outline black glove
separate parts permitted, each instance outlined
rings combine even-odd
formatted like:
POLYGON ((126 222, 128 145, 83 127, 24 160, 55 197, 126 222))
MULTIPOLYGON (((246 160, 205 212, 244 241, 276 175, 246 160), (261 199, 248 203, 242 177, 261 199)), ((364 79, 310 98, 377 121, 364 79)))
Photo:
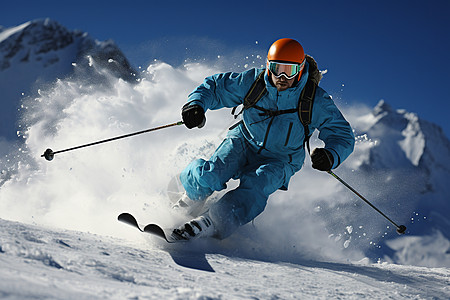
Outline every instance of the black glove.
POLYGON ((327 150, 323 148, 317 148, 315 149, 314 149, 311 155, 312 167, 321 171, 330 171, 334 163, 334 159, 331 153, 327 150))
POLYGON ((204 109, 201 106, 196 104, 192 105, 186 104, 182 109, 182 119, 184 123, 187 128, 191 129, 195 127, 199 127, 199 128, 203 127, 206 121, 204 109))

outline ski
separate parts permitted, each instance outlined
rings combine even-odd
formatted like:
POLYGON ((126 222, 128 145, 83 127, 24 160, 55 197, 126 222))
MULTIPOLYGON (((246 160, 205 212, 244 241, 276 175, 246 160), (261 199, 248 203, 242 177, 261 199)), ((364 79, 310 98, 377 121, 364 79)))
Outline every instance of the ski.
POLYGON ((134 216, 128 213, 122 213, 118 216, 118 220, 134 227, 138 229, 139 231, 144 232, 144 230, 140 228, 136 219, 134 216))
POLYGON ((132 215, 128 213, 122 213, 118 216, 118 220, 131 226, 138 229, 139 231, 151 234, 160 238, 164 240, 168 243, 182 242, 187 240, 180 239, 174 238, 170 232, 172 230, 164 229, 156 224, 149 224, 144 227, 144 229, 141 228, 138 223, 135 217, 132 215))
POLYGON ((184 242, 188 241, 183 239, 179 239, 175 237, 171 234, 171 230, 164 229, 158 225, 156 224, 149 224, 145 226, 144 231, 145 232, 151 234, 152 234, 163 239, 168 243, 184 242))

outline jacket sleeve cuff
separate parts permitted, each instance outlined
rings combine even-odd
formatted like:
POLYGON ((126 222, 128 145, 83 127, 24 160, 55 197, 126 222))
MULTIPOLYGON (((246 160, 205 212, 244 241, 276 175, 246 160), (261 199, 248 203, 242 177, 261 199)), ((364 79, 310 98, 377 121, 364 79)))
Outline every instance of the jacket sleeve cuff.
POLYGON ((185 106, 198 105, 202 107, 205 112, 206 112, 205 106, 204 105, 201 101, 197 100, 191 100, 189 99, 187 103, 186 102, 185 106))
POLYGON ((335 150, 330 148, 326 148, 326 150, 328 150, 332 155, 334 160, 332 168, 333 169, 337 168, 340 164, 341 163, 340 158, 338 154, 335 150))

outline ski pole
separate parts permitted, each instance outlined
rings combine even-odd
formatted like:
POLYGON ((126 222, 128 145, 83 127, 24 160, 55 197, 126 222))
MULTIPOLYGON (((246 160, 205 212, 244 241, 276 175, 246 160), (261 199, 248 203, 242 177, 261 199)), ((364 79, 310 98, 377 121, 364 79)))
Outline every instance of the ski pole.
POLYGON ((354 189, 338 176, 333 172, 330 170, 331 171, 326 171, 335 178, 354 193, 369 205, 379 213, 397 228, 397 233, 400 234, 404 234, 407 228, 403 225, 398 225, 388 217, 376 207, 366 199, 359 193, 354 189))
POLYGON ((51 150, 53 149, 48 149, 40 156, 45 158, 46 160, 51 161, 54 157, 54 155, 59 153, 66 152, 74 150, 91 146, 112 141, 129 137, 158 130, 184 124, 182 121, 181 121, 165 125, 136 132, 128 134, 94 142, 62 150, 56 151, 51 150))

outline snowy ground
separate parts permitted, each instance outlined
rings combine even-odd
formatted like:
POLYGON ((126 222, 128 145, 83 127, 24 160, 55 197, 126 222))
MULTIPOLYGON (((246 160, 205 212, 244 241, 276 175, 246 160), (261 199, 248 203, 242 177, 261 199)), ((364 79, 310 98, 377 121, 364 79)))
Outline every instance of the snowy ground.
POLYGON ((433 268, 402 266, 391 264, 357 264, 299 260, 295 262, 265 261, 248 256, 244 257, 236 256, 227 251, 223 253, 210 253, 202 251, 218 247, 213 240, 200 246, 194 243, 168 247, 158 240, 139 234, 126 240, 67 230, 54 230, 32 225, 0 220, 0 298, 5 299, 295 299, 448 299, 450 295, 450 271, 446 268, 433 268))

